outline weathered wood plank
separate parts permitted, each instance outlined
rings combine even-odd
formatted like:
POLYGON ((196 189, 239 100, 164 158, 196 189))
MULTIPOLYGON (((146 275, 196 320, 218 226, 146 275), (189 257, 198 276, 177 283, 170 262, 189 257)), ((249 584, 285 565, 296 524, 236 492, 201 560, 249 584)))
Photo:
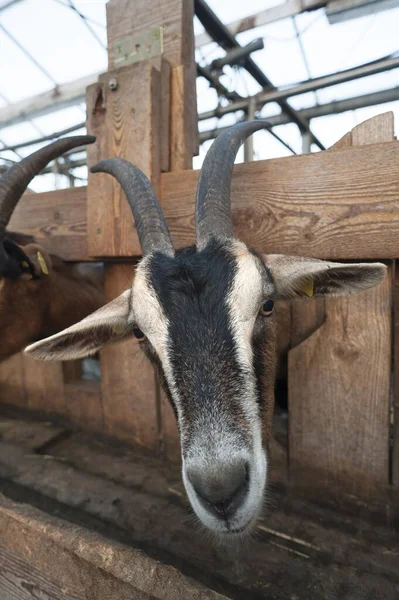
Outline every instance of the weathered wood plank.
MULTIPOLYGON (((7 569, 1 568, 2 577, 8 577, 3 589, 12 593, 12 600, 31 600, 38 597, 71 600, 86 600, 90 598, 98 600, 185 600, 221 600, 225 597, 184 576, 176 569, 153 560, 140 551, 125 546, 84 528, 50 516, 29 506, 14 503, 0 495, 0 555, 7 560, 7 569), (18 595, 21 589, 31 594, 18 595), (21 587, 19 576, 24 580, 21 587)), ((0 586, 5 583, 0 578, 0 586)))
POLYGON ((14 212, 9 225, 9 231, 19 231, 35 237, 37 241, 43 245, 49 253, 56 254, 65 260, 76 261, 85 261, 89 260, 87 245, 87 220, 86 211, 87 203, 86 199, 87 193, 87 187, 76 187, 37 194, 25 194, 19 202, 14 212))
POLYGON ((58 427, 48 422, 43 422, 27 421, 16 419, 6 419, 0 418, 0 437, 2 442, 11 443, 35 451, 57 438, 66 430, 62 427, 58 427))
POLYGON ((393 316, 394 322, 393 340, 394 344, 394 380, 393 403, 390 419, 393 433, 392 454, 392 483, 396 499, 399 505, 399 266, 398 261, 395 261, 394 276, 394 286, 393 290, 394 312, 393 316))
POLYGON ((330 150, 344 148, 353 146, 352 145, 352 131, 348 132, 334 144, 328 149, 330 150))
POLYGON ((344 492, 355 496, 370 497, 386 493, 388 485, 388 457, 391 330, 391 314, 390 281, 388 277, 381 286, 358 295, 355 301, 350 298, 326 300, 327 321, 312 336, 290 351, 289 357, 290 453, 290 474, 295 477, 295 482, 311 489, 324 487, 332 496, 344 492))
MULTIPOLYGON (((235 166, 232 186, 232 201, 235 232, 238 237, 259 251, 311 256, 334 259, 365 258, 393 258, 399 251, 399 238, 397 234, 399 219, 399 142, 373 145, 249 163, 235 166)), ((162 199, 165 212, 175 245, 180 246, 194 244, 194 202, 198 173, 187 171, 162 175, 162 199)))
MULTIPOLYGON (((310 489, 323 488, 338 496, 343 492, 368 498, 376 496, 386 497, 389 478, 389 424, 388 420, 390 380, 391 342, 391 296, 392 282, 390 276, 382 286, 357 296, 340 299, 298 301, 292 302, 292 346, 296 346, 289 354, 289 429, 290 471, 295 482, 310 489)), ((385 113, 360 124, 334 146, 365 145, 375 142, 389 142, 394 138, 392 113, 385 113)))
POLYGON ((25 561, 3 548, 0 542, 0 597, 4 600, 34 600, 38 598, 45 600, 85 600, 84 595, 69 587, 64 589, 59 585, 55 584, 49 580, 46 571, 42 572, 32 566, 31 562, 25 561))
POLYGON ((194 67, 190 65, 189 66, 181 65, 172 69, 171 88, 171 135, 170 139, 171 145, 171 171, 175 171, 192 168, 192 158, 193 154, 197 154, 198 142, 197 111, 196 97, 193 73, 194 67))
MULTIPOLYGON (((124 68, 100 76, 99 83, 88 88, 87 99, 88 130, 97 137, 97 142, 88 148, 88 166, 94 165, 98 160, 111 157, 120 157, 130 160, 146 173, 156 189, 159 183, 162 149, 161 135, 162 127, 162 94, 165 94, 165 81, 162 87, 160 72, 146 62, 124 68), (109 90, 108 83, 112 77, 117 80, 117 89, 109 90)), ((88 197, 88 247, 91 254, 97 256, 129 256, 140 253, 131 210, 120 186, 113 177, 103 174, 89 174, 88 197)))
POLYGON ((100 383, 96 381, 82 380, 77 379, 64 384, 65 411, 65 415, 71 423, 83 428, 103 432, 104 430, 104 418, 102 400, 101 387, 100 383))
MULTIPOLYGON (((163 58, 171 65, 171 92, 170 103, 171 112, 170 129, 171 170, 191 168, 192 155, 198 153, 198 137, 196 87, 196 74, 194 56, 194 37, 193 28, 194 4, 192 0, 157 0, 150 3, 144 0, 138 0, 133 3, 128 0, 117 0, 107 3, 108 42, 109 52, 109 69, 115 68, 114 44, 127 37, 162 26, 163 30, 163 58)), ((160 58, 155 56, 150 63, 159 68, 160 58)))
POLYGON ((44 412, 50 414, 65 415, 66 411, 64 392, 64 382, 62 364, 61 362, 43 362, 35 360, 31 357, 22 353, 23 369, 24 373, 23 384, 25 388, 26 400, 26 408, 44 412))
POLYGON ((382 143, 391 141, 395 139, 394 130, 394 113, 390 111, 371 118, 355 126, 352 131, 352 146, 359 146, 382 143))
POLYGON ((123 39, 139 32, 148 31, 156 27, 163 27, 164 31, 163 42, 163 55, 172 67, 183 65, 189 65, 194 62, 193 29, 192 25, 194 12, 192 0, 153 0, 149 2, 145 0, 136 0, 132 2, 128 0, 112 0, 106 5, 107 11, 107 25, 109 56, 109 71, 115 68, 115 56, 112 49, 113 45, 123 39))
POLYGON ((9 404, 21 407, 26 406, 26 397, 24 385, 24 381, 23 358, 22 354, 17 354, 0 363, 0 403, 9 404))
MULTIPOLYGON (((233 212, 237 236, 260 251, 302 255, 341 260, 345 259, 366 258, 387 259, 399 256, 399 142, 387 142, 382 144, 340 149, 333 151, 236 165, 233 176, 232 194, 233 212)), ((163 209, 177 247, 194 243, 194 202, 198 170, 161 174, 161 181, 163 209)), ((54 204, 63 203, 63 211, 81 227, 81 233, 70 236, 71 248, 67 249, 64 242, 69 236, 56 236, 52 241, 50 228, 48 241, 41 237, 43 243, 69 260, 89 260, 87 252, 76 251, 76 237, 86 240, 86 187, 63 190, 35 195, 35 212, 42 214, 38 227, 46 223, 54 225, 54 204), (74 194, 81 199, 76 204, 74 194)), ((13 223, 13 229, 26 233, 32 233, 30 225, 31 213, 25 202, 20 202, 18 222, 13 223)), ((135 234, 129 231, 132 256, 140 256, 140 251, 135 234)), ((113 204, 107 196, 104 209, 109 211, 113 204)), ((123 195, 120 200, 120 206, 127 204, 123 195)))

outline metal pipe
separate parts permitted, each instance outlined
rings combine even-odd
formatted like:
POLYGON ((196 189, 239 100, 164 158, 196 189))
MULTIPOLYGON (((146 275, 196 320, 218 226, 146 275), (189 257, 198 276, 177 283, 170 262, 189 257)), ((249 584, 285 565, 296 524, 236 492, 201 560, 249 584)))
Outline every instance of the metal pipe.
MULTIPOLYGON (((14 151, 18 149, 27 147, 58 138, 83 128, 86 128, 86 122, 83 122, 76 125, 70 127, 61 131, 53 133, 52 134, 17 144, 11 146, 0 148, 0 152, 10 151, 14 151)), ((78 149, 74 149, 74 153, 80 150, 78 149)))
MULTIPOLYGON (((333 74, 328 75, 310 80, 288 88, 272 91, 261 92, 251 97, 255 100, 257 109, 269 102, 273 102, 303 94, 309 92, 343 83, 394 69, 399 67, 399 56, 391 58, 388 58, 333 74)), ((198 120, 205 120, 216 116, 220 117, 226 114, 240 110, 245 110, 248 104, 249 98, 245 98, 230 105, 217 107, 216 111, 208 111, 198 115, 198 120)))
POLYGON ((218 58, 212 61, 211 66, 211 70, 218 70, 222 69, 225 65, 231 65, 229 66, 240 64, 252 53, 256 51, 264 49, 264 43, 262 38, 258 38, 253 40, 246 45, 242 47, 241 46, 234 48, 226 53, 225 57, 218 58))
MULTIPOLYGON (((227 51, 236 48, 241 48, 240 44, 207 4, 204 0, 194 0, 195 13, 209 34, 221 47, 227 51)), ((243 66, 246 70, 260 85, 263 89, 276 90, 275 87, 266 75, 253 60, 250 56, 243 61, 243 66)), ((296 110, 284 99, 278 101, 283 112, 287 113, 293 122, 298 126, 301 131, 305 131, 309 129, 308 124, 299 117, 296 110)), ((323 144, 312 133, 312 140, 320 149, 324 149, 323 144)))
MULTIPOLYGON (((300 110, 299 113, 302 117, 309 120, 315 118, 341 113, 366 107, 378 105, 394 101, 399 101, 399 85, 397 87, 352 98, 345 99, 311 107, 306 109, 300 110)), ((290 123, 291 121, 287 115, 281 113, 267 117, 267 120, 273 127, 290 123)), ((229 128, 228 126, 200 132, 200 143, 216 138, 215 137, 221 132, 229 128)), ((214 117, 219 115, 213 114, 214 117)))

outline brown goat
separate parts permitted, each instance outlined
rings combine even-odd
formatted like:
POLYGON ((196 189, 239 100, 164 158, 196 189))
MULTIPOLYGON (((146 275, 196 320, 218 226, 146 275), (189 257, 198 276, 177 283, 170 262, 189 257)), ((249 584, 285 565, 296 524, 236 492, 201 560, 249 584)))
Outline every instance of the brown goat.
POLYGON ((28 236, 5 232, 15 206, 32 179, 50 162, 72 148, 95 142, 94 136, 75 136, 57 141, 39 150, 8 170, 0 180, 0 361, 18 352, 28 344, 55 333, 74 323, 102 306, 105 302, 101 283, 97 273, 85 273, 81 266, 68 264, 56 256, 50 256, 45 249, 28 236))

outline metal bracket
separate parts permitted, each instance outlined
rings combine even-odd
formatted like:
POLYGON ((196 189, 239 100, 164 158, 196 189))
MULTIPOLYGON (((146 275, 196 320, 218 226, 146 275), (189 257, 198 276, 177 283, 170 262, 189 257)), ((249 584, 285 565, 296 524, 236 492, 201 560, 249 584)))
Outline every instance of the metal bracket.
POLYGON ((119 67, 133 64, 163 55, 163 27, 156 27, 125 38, 117 42, 113 45, 111 50, 114 58, 114 66, 119 67))

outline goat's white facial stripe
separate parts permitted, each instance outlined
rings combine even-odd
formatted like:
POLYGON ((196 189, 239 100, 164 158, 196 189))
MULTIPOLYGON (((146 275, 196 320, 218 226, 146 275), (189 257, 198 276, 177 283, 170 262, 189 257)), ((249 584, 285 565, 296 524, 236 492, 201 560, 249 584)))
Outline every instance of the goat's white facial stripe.
POLYGON ((135 322, 145 334, 151 344, 157 353, 162 365, 167 382, 175 403, 179 418, 182 419, 182 411, 176 384, 174 380, 171 362, 168 350, 168 320, 153 288, 150 282, 149 264, 151 259, 151 255, 142 260, 137 269, 132 288, 132 310, 135 322))
POLYGON ((132 289, 132 309, 135 323, 140 327, 155 349, 161 360, 167 351, 167 338, 168 322, 157 297, 150 283, 150 278, 148 270, 150 257, 143 259, 137 269, 132 289))

